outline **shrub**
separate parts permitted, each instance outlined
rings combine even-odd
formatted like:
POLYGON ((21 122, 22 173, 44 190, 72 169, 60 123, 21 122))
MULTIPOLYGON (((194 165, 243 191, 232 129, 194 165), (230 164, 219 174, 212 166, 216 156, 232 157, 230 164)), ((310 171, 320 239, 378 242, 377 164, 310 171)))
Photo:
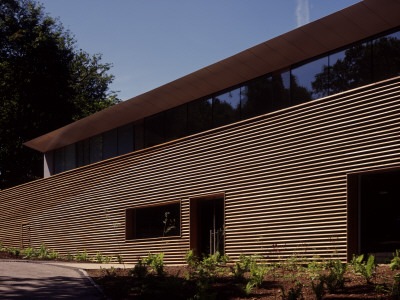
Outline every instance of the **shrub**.
POLYGON ((123 260, 122 256, 120 254, 116 254, 115 257, 117 261, 119 264, 123 264, 124 263, 123 260))
POLYGON ((239 280, 244 280, 244 275, 245 273, 250 271, 250 266, 253 260, 254 260, 252 256, 247 256, 243 254, 242 253, 239 257, 239 261, 236 261, 234 267, 231 267, 232 273, 235 278, 239 280))
POLYGON ((149 253, 147 257, 143 258, 142 262, 153 268, 151 270, 156 272, 158 276, 164 276, 164 263, 163 261, 164 253, 162 252, 158 254, 155 254, 149 253))
POLYGON ((67 253, 65 257, 66 260, 70 261, 74 259, 74 256, 68 252, 67 253))
POLYGON ((130 275, 134 276, 138 278, 142 279, 146 277, 148 273, 148 270, 146 264, 145 264, 140 260, 130 272, 130 275))
POLYGON ((30 247, 26 248, 22 250, 21 251, 21 256, 25 259, 30 259, 38 255, 37 254, 37 253, 34 248, 30 247))
POLYGON ((76 253, 75 259, 78 261, 88 261, 89 259, 88 255, 86 250, 83 251, 85 252, 80 253, 78 249, 77 251, 77 255, 76 253))
POLYGON ((400 255, 399 250, 396 250, 394 254, 393 252, 393 256, 394 256, 390 263, 390 268, 392 271, 395 270, 399 270, 400 268, 400 255))
POLYGON ((250 271, 251 275, 250 282, 251 282, 256 286, 260 287, 262 285, 265 274, 267 274, 268 270, 268 268, 263 264, 257 264, 256 260, 255 262, 254 260, 250 265, 250 271))
POLYGON ((394 299, 399 299, 400 297, 400 273, 397 273, 394 277, 393 285, 391 291, 391 295, 393 298, 394 299))
POLYGON ((376 270, 375 258, 374 255, 370 255, 366 263, 363 261, 364 257, 363 253, 362 255, 358 256, 353 255, 353 260, 352 258, 351 264, 355 273, 361 275, 366 281, 369 285, 371 283, 371 279, 374 274, 376 270))
POLYGON ((340 260, 331 260, 328 264, 329 273, 325 276, 323 276, 323 278, 330 293, 334 293, 338 290, 345 288, 344 287, 345 280, 344 275, 345 274, 347 269, 347 265, 342 263, 340 260))
POLYGON ((283 287, 283 286, 280 287, 281 291, 281 298, 284 300, 290 300, 303 299, 302 294, 302 286, 300 283, 296 283, 295 287, 291 287, 286 295, 284 288, 283 287))
POLYGON ((49 249, 47 249, 46 245, 43 243, 38 250, 37 255, 38 258, 41 259, 47 259, 49 254, 49 249))
POLYGON ((323 276, 320 276, 319 281, 316 285, 313 280, 311 283, 313 285, 311 286, 313 291, 315 295, 317 300, 318 300, 322 299, 326 292, 324 287, 325 281, 323 276))
POLYGON ((54 260, 58 259, 59 255, 59 253, 54 250, 50 251, 52 252, 49 252, 47 257, 50 259, 54 260))
POLYGON ((195 268, 198 264, 199 262, 197 257, 194 253, 193 249, 190 249, 185 255, 185 259, 189 267, 195 268))
POLYGON ((11 248, 7 248, 8 253, 16 257, 17 259, 20 255, 20 250, 18 248, 12 247, 11 248))

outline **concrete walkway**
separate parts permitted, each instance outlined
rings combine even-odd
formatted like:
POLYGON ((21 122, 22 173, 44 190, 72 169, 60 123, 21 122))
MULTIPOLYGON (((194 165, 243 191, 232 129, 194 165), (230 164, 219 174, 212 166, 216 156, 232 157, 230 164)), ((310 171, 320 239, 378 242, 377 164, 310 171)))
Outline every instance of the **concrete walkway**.
POLYGON ((94 284, 83 269, 94 269, 114 266, 116 268, 120 268, 124 266, 120 264, 98 264, 84 263, 50 262, 15 260, 0 260, 0 299, 86 299, 90 300, 105 299, 98 287, 94 284))

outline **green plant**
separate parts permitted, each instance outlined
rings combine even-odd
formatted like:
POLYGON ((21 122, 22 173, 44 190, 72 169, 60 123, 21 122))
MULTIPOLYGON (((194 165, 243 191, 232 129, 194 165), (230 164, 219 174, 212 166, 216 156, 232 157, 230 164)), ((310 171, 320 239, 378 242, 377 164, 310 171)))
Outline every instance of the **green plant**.
POLYGON ((198 258, 194 253, 194 250, 192 249, 185 254, 185 259, 189 267, 195 268, 198 264, 199 263, 198 258))
POLYGON ((265 274, 267 274, 268 270, 268 268, 263 264, 257 263, 257 261, 253 261, 250 265, 250 272, 251 276, 250 281, 252 283, 256 286, 259 287, 262 285, 265 274))
POLYGON ((321 258, 319 256, 315 256, 314 259, 316 259, 308 262, 306 271, 309 275, 312 280, 319 278, 320 274, 320 272, 326 269, 327 268, 327 264, 324 259, 321 262, 317 261, 321 258))
POLYGON ((395 274, 393 284, 391 291, 391 296, 395 299, 399 299, 400 297, 400 273, 396 273, 398 274, 395 274))
POLYGON ((281 296, 282 300, 292 300, 303 299, 302 294, 302 287, 303 287, 300 283, 296 283, 294 287, 291 287, 287 293, 287 295, 283 286, 280 287, 281 291, 281 296))
POLYGON ((96 261, 99 263, 103 263, 104 259, 103 255, 102 255, 101 251, 98 251, 96 254, 96 255, 94 259, 96 261))
POLYGON ((361 275, 366 281, 369 285, 371 283, 371 279, 372 277, 375 273, 377 265, 376 264, 374 255, 370 255, 368 258, 367 262, 363 262, 364 256, 362 253, 360 256, 357 256, 353 255, 353 260, 352 258, 351 264, 355 273, 361 275))
POLYGON ((164 263, 163 261, 164 253, 162 252, 158 254, 153 254, 149 252, 148 256, 144 258, 143 258, 142 262, 143 262, 149 266, 152 267, 152 271, 155 271, 158 276, 164 276, 165 271, 164 270, 164 263))
POLYGON ((322 299, 326 292, 324 287, 325 281, 323 276, 320 276, 318 283, 315 284, 313 280, 311 283, 312 285, 311 287, 315 295, 317 300, 318 300, 322 299))
POLYGON ((59 255, 59 253, 54 250, 53 249, 50 253, 50 250, 47 257, 50 259, 54 260, 58 259, 59 255))
POLYGON ((142 279, 146 277, 148 273, 147 265, 140 260, 139 261, 129 273, 129 274, 138 278, 142 279))
POLYGON ((0 241, 0 251, 5 251, 5 247, 4 246, 3 241, 0 241))
POLYGON ((74 256, 68 252, 67 253, 65 257, 66 260, 70 261, 74 259, 74 256))
POLYGON ((249 296, 256 285, 256 284, 250 281, 244 286, 243 291, 243 292, 245 296, 249 296))
POLYGON ((88 261, 89 259, 87 251, 85 250, 81 253, 80 254, 79 250, 77 250, 77 255, 76 253, 75 259, 78 261, 88 261))
POLYGON ((390 268, 392 271, 395 270, 399 270, 400 268, 400 254, 398 248, 393 255, 394 256, 390 263, 390 268))
POLYGON ((119 264, 123 264, 124 262, 122 256, 120 254, 116 254, 115 257, 117 261, 119 264))
POLYGON ((247 256, 243 254, 242 253, 239 257, 239 261, 236 261, 234 267, 231 267, 231 270, 234 277, 239 280, 244 280, 244 274, 249 271, 250 271, 250 264, 252 263, 253 259, 253 257, 251 256, 247 256))
POLYGON ((336 291, 344 288, 345 279, 344 276, 347 270, 347 265, 342 263, 340 260, 332 260, 328 262, 328 268, 329 272, 327 276, 323 276, 323 278, 330 293, 332 293, 336 292, 336 291))
POLYGON ((20 256, 20 250, 18 248, 12 247, 11 248, 7 248, 7 250, 9 253, 17 258, 20 256))
POLYGON ((41 244, 40 248, 38 249, 37 256, 39 259, 47 259, 49 254, 49 250, 45 244, 43 244, 45 243, 41 244))
POLYGON ((99 269, 105 270, 107 278, 108 277, 115 277, 116 275, 116 271, 114 267, 112 265, 110 269, 104 268, 99 267, 101 268, 99 269))
POLYGON ((34 248, 31 247, 27 247, 29 248, 26 248, 22 250, 21 251, 21 256, 25 259, 30 259, 36 256, 37 256, 37 254, 34 248))
POLYGON ((103 263, 110 263, 110 262, 112 259, 112 257, 108 256, 103 256, 103 263))

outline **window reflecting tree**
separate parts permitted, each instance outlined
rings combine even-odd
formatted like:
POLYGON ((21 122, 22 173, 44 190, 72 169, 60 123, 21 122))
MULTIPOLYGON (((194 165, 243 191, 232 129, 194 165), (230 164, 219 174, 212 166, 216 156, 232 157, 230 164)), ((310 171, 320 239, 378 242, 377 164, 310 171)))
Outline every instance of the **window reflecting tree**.
POLYGON ((240 88, 235 89, 223 94, 219 95, 213 99, 213 124, 215 127, 220 126, 231 123, 240 120, 240 88))

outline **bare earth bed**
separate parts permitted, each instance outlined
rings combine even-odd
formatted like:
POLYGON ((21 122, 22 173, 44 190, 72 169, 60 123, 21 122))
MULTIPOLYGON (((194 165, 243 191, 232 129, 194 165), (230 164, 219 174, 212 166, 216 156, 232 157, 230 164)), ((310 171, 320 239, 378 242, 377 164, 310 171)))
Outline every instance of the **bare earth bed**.
MULTIPOLYGON (((186 299, 193 298, 197 290, 195 280, 186 280, 189 268, 185 266, 178 267, 165 267, 166 275, 161 277, 151 274, 141 279, 132 275, 131 269, 87 270, 88 273, 98 285, 102 287, 106 295, 111 299, 186 299)), ((290 271, 280 268, 265 275, 262 286, 254 288, 248 296, 244 295, 243 291, 246 281, 240 281, 235 279, 226 267, 226 273, 218 275, 210 285, 205 299, 229 299, 282 299, 281 292, 281 286, 287 292, 292 288, 296 287, 295 280, 302 285, 301 294, 304 299, 317 299, 312 289, 310 274, 304 269, 290 271)), ((392 299, 387 292, 377 290, 376 285, 391 288, 396 271, 391 271, 388 265, 379 265, 371 284, 367 284, 365 279, 348 269, 345 275, 346 280, 344 289, 332 294, 325 294, 324 299, 392 299)), ((320 275, 325 271, 319 271, 320 275)))

